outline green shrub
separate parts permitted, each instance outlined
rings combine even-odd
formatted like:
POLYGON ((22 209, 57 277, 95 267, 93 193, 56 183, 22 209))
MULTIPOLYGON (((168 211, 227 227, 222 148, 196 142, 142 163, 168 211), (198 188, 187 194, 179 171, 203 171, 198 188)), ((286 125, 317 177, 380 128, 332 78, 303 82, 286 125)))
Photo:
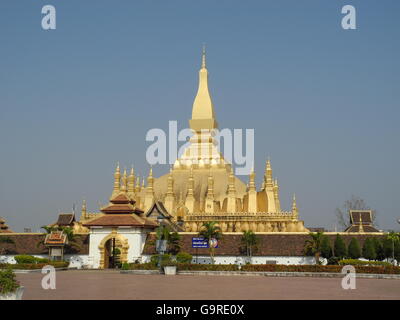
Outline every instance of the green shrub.
POLYGON ((16 289, 20 287, 19 283, 16 279, 15 273, 13 272, 11 268, 6 268, 8 269, 1 271, 0 269, 0 294, 6 294, 11 293, 16 291, 16 289))
POLYGON ((325 236, 322 237, 321 246, 321 256, 324 258, 328 259, 332 257, 332 249, 330 243, 329 237, 325 236))
POLYGON ((337 234, 335 239, 334 246, 334 256, 338 257, 342 259, 347 256, 347 252, 345 243, 342 237, 338 234, 337 234))
POLYGON ((366 261, 354 259, 342 259, 344 260, 340 260, 339 263, 341 265, 369 265, 386 266, 391 266, 392 264, 388 262, 380 261, 366 261))
MULTIPOLYGON (((340 273, 343 267, 344 266, 338 265, 245 265, 240 269, 243 271, 271 272, 319 272, 336 273, 340 273)), ((360 265, 355 265, 356 273, 382 274, 400 274, 400 267, 396 267, 389 265, 376 265, 372 266, 360 265)))
MULTIPOLYGON (((171 255, 169 254, 165 254, 161 255, 161 264, 167 263, 167 262, 171 261, 171 255)), ((154 265, 155 266, 157 266, 159 262, 159 254, 158 254, 151 256, 150 263, 154 265)))
POLYGON ((367 238, 364 243, 362 250, 362 254, 363 258, 370 260, 375 260, 377 256, 374 244, 371 238, 367 238))
POLYGON ((193 256, 190 254, 185 252, 181 252, 176 255, 176 261, 179 263, 183 263, 190 264, 192 260, 193 256))
POLYGON ((50 260, 46 258, 42 258, 36 257, 29 255, 18 255, 14 257, 14 258, 18 265, 19 264, 31 264, 42 263, 46 263, 50 262, 50 260))
POLYGON ((330 257, 327 262, 328 265, 338 265, 338 264, 340 260, 340 258, 336 257, 330 257))
POLYGON ((223 265, 225 264, 192 264, 178 263, 177 265, 177 269, 181 271, 185 270, 188 271, 238 271, 239 269, 237 265, 235 264, 223 265))
POLYGON ((158 270, 157 266, 152 263, 140 263, 138 264, 134 263, 130 263, 129 265, 129 269, 123 269, 126 270, 158 270))
POLYGON ((28 255, 18 255, 14 257, 14 258, 17 263, 17 264, 30 263, 36 263, 36 259, 34 256, 28 255))
POLYGON ((359 241, 355 238, 353 237, 350 242, 348 248, 348 256, 353 259, 357 259, 361 257, 361 251, 359 241))
POLYGON ((64 268, 68 267, 69 263, 70 262, 60 261, 56 261, 58 262, 38 263, 27 263, 7 264, 0 264, 0 269, 4 269, 8 268, 22 270, 27 270, 42 269, 44 266, 49 265, 53 266, 56 268, 64 268))
POLYGON ((382 242, 382 239, 380 239, 376 237, 374 237, 373 239, 372 237, 372 242, 375 249, 376 255, 376 260, 377 260, 381 261, 385 259, 385 255, 382 242))
POLYGON ((122 263, 121 269, 124 270, 129 270, 130 268, 130 264, 125 262, 126 263, 122 263))
POLYGON ((382 240, 382 245, 385 259, 391 259, 393 256, 393 244, 392 240, 386 238, 382 240))

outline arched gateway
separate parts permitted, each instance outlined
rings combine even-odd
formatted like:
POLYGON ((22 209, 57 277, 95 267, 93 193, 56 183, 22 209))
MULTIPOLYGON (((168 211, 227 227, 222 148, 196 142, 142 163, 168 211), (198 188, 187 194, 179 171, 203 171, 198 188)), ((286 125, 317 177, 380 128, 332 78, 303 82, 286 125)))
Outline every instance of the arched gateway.
POLYGON ((119 192, 112 195, 109 205, 101 209, 102 214, 98 217, 87 222, 84 226, 90 229, 90 234, 89 259, 93 267, 102 269, 116 266, 116 256, 119 263, 129 262, 133 262, 141 257, 141 252, 145 242, 147 234, 155 229, 158 225, 154 220, 146 218, 142 210, 136 208, 135 201, 130 199, 124 192, 119 192))

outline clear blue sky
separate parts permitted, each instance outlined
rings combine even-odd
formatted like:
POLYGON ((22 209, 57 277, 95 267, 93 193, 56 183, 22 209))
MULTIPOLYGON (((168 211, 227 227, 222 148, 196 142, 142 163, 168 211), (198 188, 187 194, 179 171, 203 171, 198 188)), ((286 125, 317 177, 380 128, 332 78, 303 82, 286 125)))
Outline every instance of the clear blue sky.
MULTIPOLYGON (((187 126, 196 89, 202 43, 207 43, 210 84, 220 128, 255 128, 257 180, 260 184, 266 157, 271 157, 274 174, 280 181, 282 209, 290 209, 292 193, 296 193, 301 218, 307 226, 334 227, 334 210, 353 194, 363 197, 370 206, 378 210, 380 228, 398 229, 395 219, 400 218, 399 127, 400 75, 400 2, 363 0, 251 1, 222 0, 192 1, 183 0, 149 1, 1 0, 0 5, 0 135, 1 139, 0 174, 0 213, 14 230, 21 232, 25 226, 36 230, 42 225, 55 221, 59 212, 69 212, 74 202, 80 208, 82 198, 87 198, 89 211, 98 211, 98 202, 105 204, 111 194, 114 168, 117 161, 123 166, 133 164, 140 175, 147 174, 145 133, 151 128, 168 128, 168 120, 178 120, 181 127, 187 126), (52 31, 41 30, 41 7, 47 3, 57 8, 57 29, 52 31), (357 8, 357 30, 342 30, 341 25, 341 7, 348 3, 357 8)), ((156 167, 155 176, 165 173, 168 168, 156 167)))

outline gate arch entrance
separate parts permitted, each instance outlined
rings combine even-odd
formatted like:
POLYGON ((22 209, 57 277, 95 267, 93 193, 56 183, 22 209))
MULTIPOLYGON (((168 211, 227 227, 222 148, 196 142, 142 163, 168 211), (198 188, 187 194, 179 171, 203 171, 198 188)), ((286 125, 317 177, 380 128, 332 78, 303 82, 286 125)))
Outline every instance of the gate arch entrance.
POLYGON ((100 269, 110 268, 115 267, 116 261, 116 256, 119 256, 119 262, 124 263, 128 262, 128 252, 129 246, 128 241, 123 235, 113 232, 102 239, 99 245, 100 257, 100 266, 99 264, 100 269))

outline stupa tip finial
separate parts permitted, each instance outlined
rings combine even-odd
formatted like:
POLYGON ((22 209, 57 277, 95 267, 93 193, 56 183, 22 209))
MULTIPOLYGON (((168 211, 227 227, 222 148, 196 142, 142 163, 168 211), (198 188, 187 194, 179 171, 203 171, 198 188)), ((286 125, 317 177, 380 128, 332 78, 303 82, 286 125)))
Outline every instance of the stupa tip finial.
POLYGON ((205 43, 203 43, 202 54, 202 67, 203 69, 206 68, 206 47, 205 43))

